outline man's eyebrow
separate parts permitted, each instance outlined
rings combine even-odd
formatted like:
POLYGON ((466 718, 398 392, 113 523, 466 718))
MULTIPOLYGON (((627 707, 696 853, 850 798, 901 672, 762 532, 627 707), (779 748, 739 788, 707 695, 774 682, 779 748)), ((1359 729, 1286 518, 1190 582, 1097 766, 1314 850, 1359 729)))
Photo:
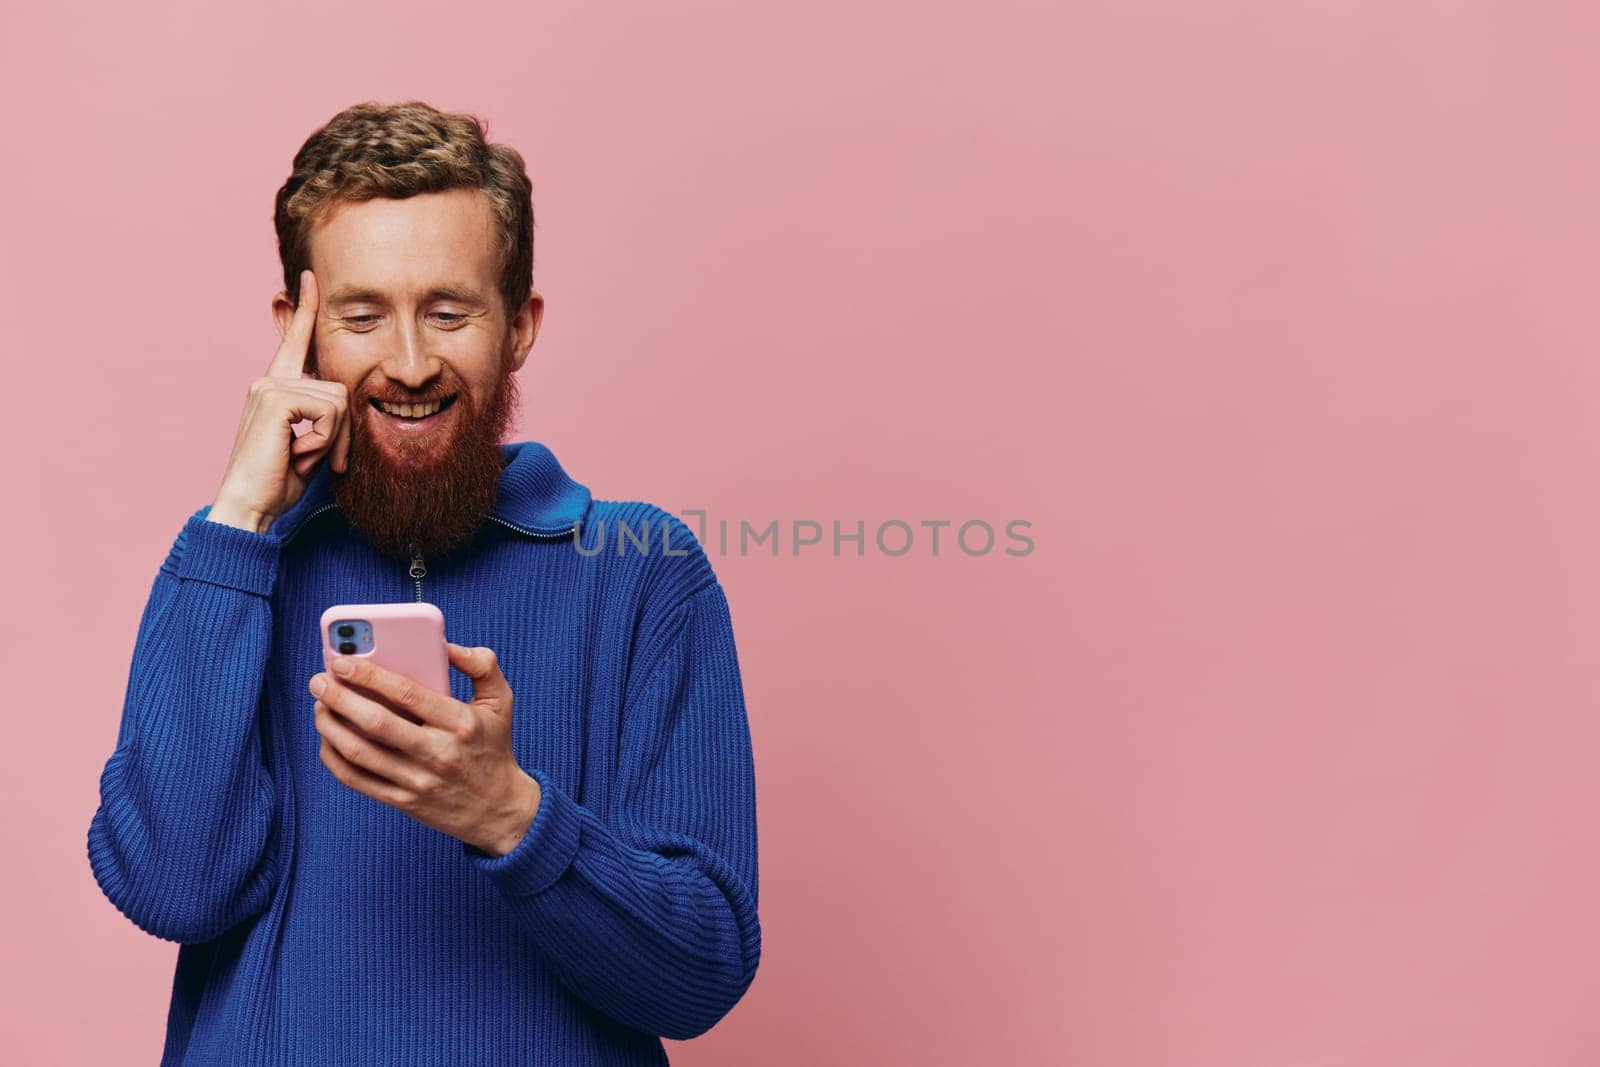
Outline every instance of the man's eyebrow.
MULTIPOLYGON (((377 290, 365 287, 346 285, 337 288, 327 296, 326 303, 330 305, 340 305, 365 301, 380 303, 386 303, 386 296, 377 290)), ((472 289, 455 285, 436 286, 424 295, 424 301, 444 299, 476 307, 485 307, 485 301, 472 289)))

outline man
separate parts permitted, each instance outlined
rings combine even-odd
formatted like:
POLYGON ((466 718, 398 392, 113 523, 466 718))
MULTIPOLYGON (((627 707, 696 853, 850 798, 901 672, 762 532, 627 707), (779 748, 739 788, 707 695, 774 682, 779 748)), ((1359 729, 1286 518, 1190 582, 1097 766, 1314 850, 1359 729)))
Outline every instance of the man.
POLYGON ((708 1030, 743 996, 760 961, 754 784, 750 739, 727 599, 687 525, 649 503, 598 501, 539 442, 500 443, 544 305, 532 286, 532 188, 516 151, 486 142, 479 121, 416 103, 350 107, 306 140, 276 201, 285 287, 272 304, 284 341, 250 391, 216 499, 187 519, 157 576, 139 627, 120 729, 87 838, 91 868, 105 895, 142 930, 180 943, 162 1064, 659 1064, 667 1061, 660 1037, 687 1039, 708 1030), (324 662, 317 620, 330 604, 415 600, 434 602, 445 616, 453 692, 446 698, 356 655, 324 662))

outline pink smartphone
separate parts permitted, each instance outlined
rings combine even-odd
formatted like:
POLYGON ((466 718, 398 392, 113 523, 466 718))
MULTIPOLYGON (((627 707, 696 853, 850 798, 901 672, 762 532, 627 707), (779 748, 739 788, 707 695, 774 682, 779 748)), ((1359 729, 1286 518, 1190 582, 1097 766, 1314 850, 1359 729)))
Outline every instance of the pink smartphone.
POLYGON ((449 664, 445 643, 443 613, 436 605, 426 602, 395 602, 389 603, 333 605, 323 613, 320 621, 325 669, 331 669, 332 658, 340 654, 369 658, 375 663, 445 695, 450 695, 449 664))

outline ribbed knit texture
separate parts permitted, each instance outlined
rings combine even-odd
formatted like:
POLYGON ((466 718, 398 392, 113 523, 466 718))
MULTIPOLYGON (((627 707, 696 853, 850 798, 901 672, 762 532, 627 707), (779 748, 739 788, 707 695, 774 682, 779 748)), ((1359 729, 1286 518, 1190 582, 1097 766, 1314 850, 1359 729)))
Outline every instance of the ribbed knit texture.
MULTIPOLYGON (((649 503, 595 501, 537 441, 508 444, 495 516, 468 547, 426 562, 421 598, 441 607, 450 641, 492 647, 514 693, 513 754, 543 790, 534 823, 512 852, 496 858, 340 783, 321 762, 308 678, 324 668, 317 620, 330 604, 417 600, 409 565, 377 553, 333 508, 325 463, 300 501, 263 535, 207 520, 208 506, 188 518, 158 573, 140 622, 117 743, 100 779, 100 804, 88 829, 88 859, 103 893, 141 930, 180 943, 162 1065, 272 1065, 276 1067, 666 1064, 661 1039, 699 1036, 727 1013, 752 982, 760 957, 754 769, 729 605, 705 555, 684 523, 649 503), (618 521, 649 535, 648 551, 619 534, 618 521)), ((471 680, 452 669, 452 695, 470 701, 471 680)))

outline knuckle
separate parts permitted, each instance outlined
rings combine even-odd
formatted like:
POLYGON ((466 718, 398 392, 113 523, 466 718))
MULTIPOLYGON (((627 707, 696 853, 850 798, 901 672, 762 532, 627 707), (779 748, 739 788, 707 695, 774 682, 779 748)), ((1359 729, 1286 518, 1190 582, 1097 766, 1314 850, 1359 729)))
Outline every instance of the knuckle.
POLYGON ((349 717, 354 724, 362 733, 375 740, 384 741, 387 732, 385 716, 373 712, 363 707, 359 711, 351 713, 349 717))
POLYGON ((396 692, 396 699, 403 707, 414 707, 420 696, 420 687, 414 682, 410 680, 404 680, 399 683, 396 692))
POLYGON ((448 777, 453 775, 462 765, 460 751, 455 746, 444 745, 433 754, 432 765, 439 774, 448 777))

